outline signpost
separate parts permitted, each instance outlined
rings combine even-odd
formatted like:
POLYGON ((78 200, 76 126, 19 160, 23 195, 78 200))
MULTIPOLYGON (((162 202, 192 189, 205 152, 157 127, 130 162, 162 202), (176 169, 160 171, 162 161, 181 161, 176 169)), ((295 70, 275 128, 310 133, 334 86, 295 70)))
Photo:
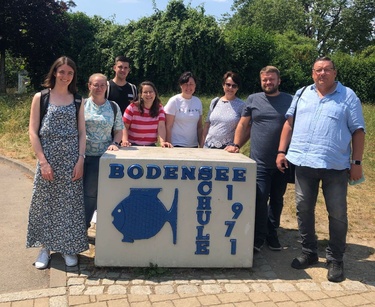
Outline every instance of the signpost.
POLYGON ((95 256, 95 265, 102 266, 148 267, 151 263, 160 267, 251 267, 253 262, 253 249, 256 181, 256 163, 244 155, 229 153, 223 150, 182 148, 128 147, 116 152, 107 152, 101 157, 100 164, 95 256))

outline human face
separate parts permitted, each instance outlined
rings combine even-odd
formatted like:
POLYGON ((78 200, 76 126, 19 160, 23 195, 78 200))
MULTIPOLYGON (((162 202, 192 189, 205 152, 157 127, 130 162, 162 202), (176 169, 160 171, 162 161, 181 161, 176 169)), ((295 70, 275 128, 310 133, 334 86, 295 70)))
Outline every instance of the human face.
POLYGON ((277 74, 273 72, 262 73, 260 76, 261 82, 261 87, 265 94, 270 96, 279 94, 279 86, 281 81, 277 74))
POLYGON ((90 91, 92 97, 104 97, 105 93, 107 89, 107 80, 101 77, 94 77, 89 83, 88 87, 90 91))
POLYGON ((115 72, 116 78, 120 80, 126 80, 127 77, 130 71, 130 64, 127 62, 118 61, 113 67, 113 69, 115 72))
POLYGON ((63 64, 57 68, 55 73, 54 74, 55 78, 56 76, 56 85, 58 85, 69 86, 69 85, 73 79, 74 75, 74 69, 70 66, 66 64, 63 64))
POLYGON ((142 98, 145 104, 145 106, 150 107, 151 107, 155 99, 156 94, 152 86, 148 85, 144 85, 142 88, 141 98, 142 98))
POLYGON ((317 88, 319 90, 324 93, 324 92, 328 91, 334 86, 337 73, 333 66, 333 63, 330 61, 318 61, 314 64, 312 72, 312 77, 317 88))
POLYGON ((235 97, 238 90, 238 84, 235 83, 231 77, 228 77, 225 81, 223 85, 223 89, 225 94, 225 96, 228 100, 232 100, 235 97))
POLYGON ((182 96, 186 99, 190 99, 194 93, 196 88, 196 85, 195 80, 191 77, 190 77, 187 83, 181 84, 180 87, 182 92, 182 96))

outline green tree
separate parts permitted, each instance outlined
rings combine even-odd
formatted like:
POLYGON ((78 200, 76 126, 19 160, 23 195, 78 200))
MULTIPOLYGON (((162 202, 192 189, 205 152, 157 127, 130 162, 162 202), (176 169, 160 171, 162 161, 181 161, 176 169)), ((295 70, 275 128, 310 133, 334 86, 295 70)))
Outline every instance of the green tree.
POLYGON ((124 53, 134 60, 131 78, 141 81, 147 79, 153 81, 161 92, 171 92, 177 89, 176 85, 178 77, 181 73, 188 70, 193 72, 199 80, 199 88, 206 92, 216 92, 220 85, 220 79, 226 67, 225 61, 226 57, 225 44, 221 30, 213 17, 205 15, 202 6, 197 9, 184 5, 182 0, 170 0, 165 11, 156 10, 152 16, 142 18, 138 21, 130 22, 123 31, 123 39, 122 44, 124 53))
POLYGON ((12 57, 20 57, 26 59, 26 69, 28 70, 31 82, 34 86, 38 86, 45 71, 46 65, 50 65, 62 52, 61 44, 64 40, 64 32, 60 29, 66 29, 65 17, 68 8, 75 5, 73 1, 35 0, 17 0, 9 1, 1 0, 0 7, 0 93, 5 93, 5 62, 6 50, 12 57))
POLYGON ((292 94, 299 88, 307 84, 312 83, 311 74, 311 68, 313 63, 318 56, 318 53, 316 49, 316 42, 306 36, 300 35, 292 31, 289 31, 282 34, 277 34, 274 36, 276 47, 276 49, 272 63, 280 69, 282 82, 281 85, 281 89, 292 94))
POLYGON ((340 50, 346 52, 357 52, 366 47, 374 44, 375 30, 374 31, 375 13, 375 0, 270 0, 266 1, 258 0, 235 0, 233 7, 235 13, 229 24, 251 24, 261 28, 266 31, 272 32, 283 33, 291 30, 315 40, 317 49, 320 54, 328 54, 340 50))
POLYGON ((276 48, 274 40, 272 36, 261 29, 255 27, 243 26, 239 26, 235 28, 230 28, 225 31, 225 38, 228 50, 230 67, 236 71, 242 76, 243 82, 243 89, 250 93, 255 92, 260 90, 259 79, 259 72, 261 68, 272 63, 272 59, 276 48))
POLYGON ((303 5, 300 0, 269 0, 265 1, 261 0, 251 0, 247 1, 243 0, 234 1, 233 9, 237 11, 236 12, 229 24, 236 25, 253 25, 262 29, 267 32, 276 33, 281 33, 287 30, 292 30, 298 33, 303 34, 305 31, 305 24, 306 24, 303 5))
POLYGON ((338 74, 337 79, 343 83, 346 86, 350 87, 358 96, 361 100, 363 102, 375 103, 374 79, 375 61, 375 46, 371 46, 363 50, 362 52, 355 55, 351 55, 340 52, 335 53, 332 57, 337 68, 338 74))
POLYGON ((123 39, 123 34, 121 31, 125 26, 116 25, 113 20, 106 20, 99 16, 89 17, 83 13, 74 13, 69 15, 69 24, 66 45, 70 47, 68 52, 76 62, 78 67, 78 85, 81 91, 87 92, 87 82, 90 75, 94 73, 100 72, 110 76, 111 70, 115 56, 123 52, 117 53, 118 45, 123 39))

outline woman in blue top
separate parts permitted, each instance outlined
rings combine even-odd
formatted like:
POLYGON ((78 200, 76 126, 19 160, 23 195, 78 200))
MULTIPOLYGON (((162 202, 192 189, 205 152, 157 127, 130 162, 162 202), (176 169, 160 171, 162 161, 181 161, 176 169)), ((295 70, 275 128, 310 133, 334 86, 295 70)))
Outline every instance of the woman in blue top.
POLYGON ((107 89, 107 77, 99 72, 90 76, 88 86, 90 92, 90 96, 85 102, 85 111, 84 109, 86 128, 86 155, 84 165, 84 197, 85 209, 86 227, 89 228, 92 217, 97 207, 98 178, 99 168, 99 160, 103 153, 108 150, 117 151, 119 149, 124 130, 124 125, 122 119, 122 115, 119 107, 115 102, 111 102, 105 98, 105 93, 107 89), (117 110, 115 118, 111 103, 114 103, 117 110), (113 136, 112 134, 113 127, 113 136))
POLYGON ((211 102, 204 126, 201 143, 201 147, 208 148, 224 149, 228 144, 233 143, 235 130, 240 119, 242 111, 245 105, 243 101, 236 96, 241 81, 239 75, 231 71, 229 71, 224 74, 222 84, 224 92, 224 96, 215 98, 211 102))

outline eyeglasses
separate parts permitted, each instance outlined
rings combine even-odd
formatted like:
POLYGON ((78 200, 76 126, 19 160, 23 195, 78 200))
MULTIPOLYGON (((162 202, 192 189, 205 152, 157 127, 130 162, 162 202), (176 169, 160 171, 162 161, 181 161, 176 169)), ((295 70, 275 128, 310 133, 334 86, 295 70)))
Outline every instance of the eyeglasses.
POLYGON ((156 93, 153 91, 145 91, 143 92, 142 93, 142 94, 149 95, 156 93))
POLYGON ((97 84, 91 84, 95 89, 99 89, 97 88, 103 89, 107 88, 107 84, 99 84, 101 85, 97 84))
POLYGON ((334 70, 336 69, 333 68, 321 68, 317 69, 314 69, 312 70, 318 74, 320 74, 324 72, 328 74, 329 74, 334 70))
POLYGON ((237 89, 238 87, 238 85, 237 84, 225 83, 225 86, 229 88, 237 89))

